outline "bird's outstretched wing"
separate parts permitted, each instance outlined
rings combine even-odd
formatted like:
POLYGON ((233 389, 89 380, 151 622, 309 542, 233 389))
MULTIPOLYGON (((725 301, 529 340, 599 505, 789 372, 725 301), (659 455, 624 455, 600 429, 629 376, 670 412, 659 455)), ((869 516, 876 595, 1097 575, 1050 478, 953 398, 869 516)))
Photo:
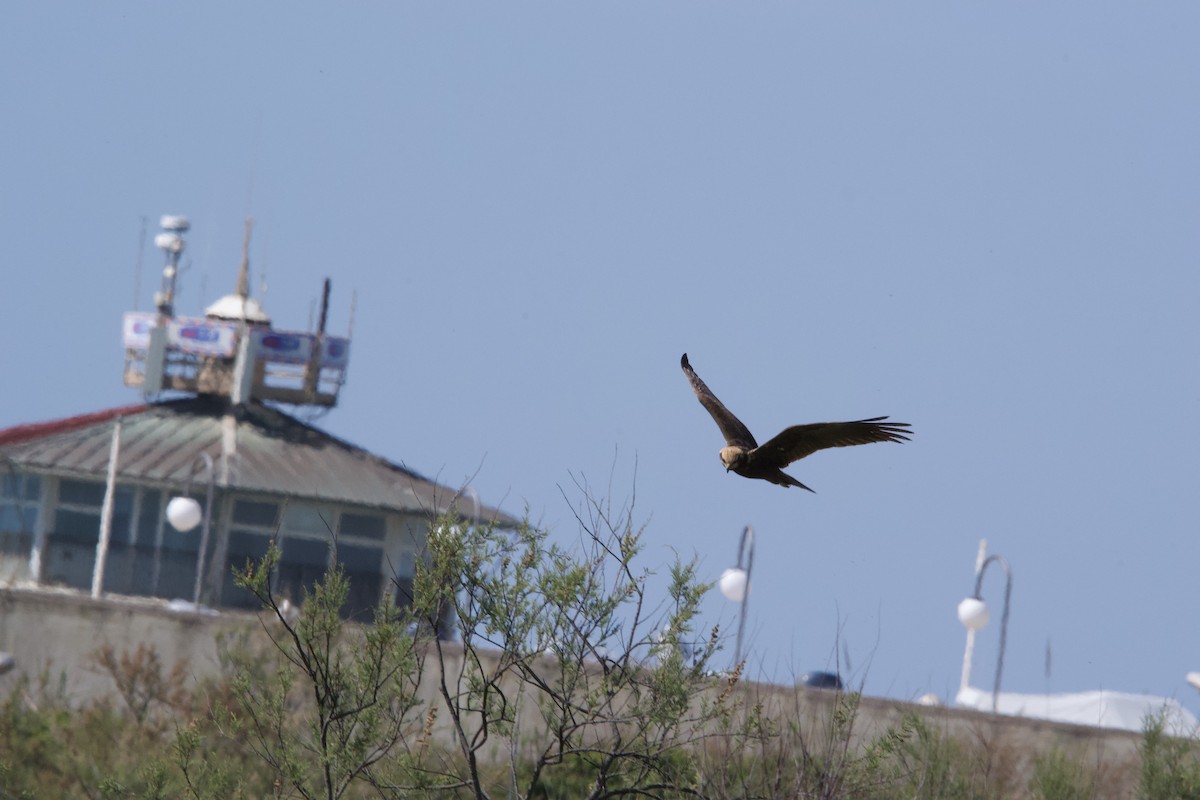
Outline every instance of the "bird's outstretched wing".
POLYGON ((900 442, 909 440, 909 423, 885 423, 887 416, 856 421, 804 424, 789 427, 759 447, 750 456, 761 465, 782 467, 822 449, 858 445, 879 442, 900 442))
MULTIPOLYGON (((748 449, 756 448, 757 444, 749 429, 733 414, 725 407, 693 370, 685 352, 681 360, 681 366, 702 406, 708 411, 717 424, 728 445, 738 445, 748 449)), ((797 426, 802 428, 811 426, 797 426)), ((821 445, 825 447, 834 445, 821 445)))

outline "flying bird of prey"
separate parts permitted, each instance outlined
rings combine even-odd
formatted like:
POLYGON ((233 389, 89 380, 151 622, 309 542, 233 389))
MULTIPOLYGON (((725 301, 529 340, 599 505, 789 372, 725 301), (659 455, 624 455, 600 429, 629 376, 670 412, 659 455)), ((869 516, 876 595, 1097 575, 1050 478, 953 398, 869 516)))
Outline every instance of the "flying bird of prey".
POLYGON ((719 456, 726 469, 748 478, 762 479, 785 487, 796 486, 812 492, 811 488, 782 471, 783 467, 822 449, 880 442, 901 442, 909 439, 909 423, 886 423, 887 416, 855 421, 804 424, 788 427, 760 447, 746 426, 725 407, 693 370, 685 353, 681 360, 681 366, 701 404, 714 419, 726 441, 726 446, 720 450, 719 456))

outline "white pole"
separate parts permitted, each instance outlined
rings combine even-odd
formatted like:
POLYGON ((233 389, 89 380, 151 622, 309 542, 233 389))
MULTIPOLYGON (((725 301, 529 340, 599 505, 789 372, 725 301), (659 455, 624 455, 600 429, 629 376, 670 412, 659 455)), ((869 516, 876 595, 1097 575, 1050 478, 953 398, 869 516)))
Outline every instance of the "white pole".
POLYGON ((119 455, 122 418, 118 416, 115 421, 108 465, 105 493, 102 506, 99 539, 97 546, 91 592, 91 596, 98 599, 102 595, 104 574, 111 535, 116 473, 119 455))
MULTIPOLYGON (((968 687, 972 663, 976 630, 968 628, 966 636, 966 642, 961 676, 960 693, 968 687)), ((987 539, 980 539, 979 548, 975 568, 975 575, 977 578, 986 558, 987 539)))
POLYGON ((199 455, 204 461, 206 468, 207 483, 206 496, 201 537, 199 545, 197 567, 193 598, 193 604, 199 606, 203 584, 205 559, 210 533, 215 477, 213 458, 207 452, 203 452, 199 455))

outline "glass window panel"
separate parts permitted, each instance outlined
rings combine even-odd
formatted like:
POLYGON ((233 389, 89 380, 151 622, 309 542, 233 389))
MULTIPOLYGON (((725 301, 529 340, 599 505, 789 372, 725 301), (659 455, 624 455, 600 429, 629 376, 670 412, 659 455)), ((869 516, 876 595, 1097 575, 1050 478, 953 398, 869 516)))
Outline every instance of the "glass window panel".
POLYGON ((34 474, 26 474, 24 477, 24 496, 26 500, 36 501, 40 500, 42 491, 42 481, 41 476, 34 474))
POLYGON ((222 603, 227 606, 250 609, 258 609, 262 603, 248 590, 237 587, 233 575, 233 569, 244 570, 248 561, 258 563, 267 552, 271 537, 263 533, 245 530, 231 530, 222 587, 222 603))
POLYGON ((395 565, 395 569, 397 576, 405 578, 411 578, 415 576, 416 557, 416 553, 408 548, 400 552, 398 561, 395 565))
POLYGON ((98 506, 102 505, 106 485, 102 483, 64 479, 60 481, 59 492, 59 503, 98 506))
POLYGON ((92 542, 79 542, 61 538, 52 542, 46 553, 45 572, 45 581, 52 584, 57 583, 81 589, 90 588, 92 581, 96 547, 94 536, 92 542))
POLYGON ((134 500, 134 488, 117 486, 114 493, 112 523, 110 541, 117 543, 128 543, 132 541, 132 519, 134 500))
POLYGON ((202 532, 202 523, 194 529, 185 533, 177 531, 169 523, 164 526, 161 546, 164 551, 170 551, 178 553, 197 553, 202 532))
POLYGON ((282 561, 286 563, 301 564, 312 566, 320 566, 322 569, 328 565, 329 557, 329 546, 327 542, 291 537, 284 539, 282 549, 282 561))
POLYGON ((331 517, 329 513, 324 513, 316 507, 303 505, 289 505, 285 511, 283 529, 288 532, 302 532, 327 535, 331 531, 331 526, 328 521, 331 517))
POLYGON ((338 560, 348 572, 364 572, 379 573, 381 564, 382 550, 377 547, 351 545, 339 542, 337 549, 337 556, 338 560))
POLYGON ((161 492, 147 489, 142 492, 138 525, 137 541, 143 545, 152 546, 156 539, 157 532, 161 510, 161 492))
POLYGON ((197 564, 195 555, 165 550, 158 554, 159 573, 154 592, 155 596, 170 598, 185 598, 190 599, 193 595, 194 582, 197 564))
POLYGON ((0 475, 0 498, 14 498, 20 496, 20 475, 7 470, 3 475, 0 475))
POLYGON ((0 530, 0 552, 28 557, 31 551, 32 539, 32 534, 0 530))
POLYGON ((0 503, 0 532, 18 532, 22 530, 22 523, 23 521, 20 507, 9 503, 0 503))
POLYGON ((228 545, 229 564, 240 567, 244 567, 247 558, 257 561, 266 555, 269 546, 270 538, 263 534, 249 531, 233 530, 230 534, 228 545))
POLYGON ((291 599, 294 603, 300 601, 324 575, 328 564, 329 546, 325 541, 292 537, 285 537, 282 542, 282 550, 280 563, 278 567, 278 579, 277 586, 280 596, 291 599))
POLYGON ((278 503, 244 500, 235 500, 233 515, 233 523, 239 524, 273 528, 277 525, 278 513, 278 503))
POLYGON ((135 563, 137 552, 135 547, 125 544, 114 542, 110 544, 105 563, 104 586, 104 591, 125 594, 132 594, 135 581, 135 563))
POLYGON ((100 512, 75 511, 60 508, 56 514, 55 529, 52 539, 82 543, 95 543, 99 541, 100 512))
POLYGON ((386 520, 384 516, 346 512, 341 514, 339 525, 339 534, 382 540, 386 537, 386 520))
POLYGON ((373 619, 374 610, 379 602, 383 583, 381 577, 378 573, 361 572, 348 575, 349 583, 346 601, 340 610, 340 614, 343 618, 350 619, 360 622, 369 622, 373 619))

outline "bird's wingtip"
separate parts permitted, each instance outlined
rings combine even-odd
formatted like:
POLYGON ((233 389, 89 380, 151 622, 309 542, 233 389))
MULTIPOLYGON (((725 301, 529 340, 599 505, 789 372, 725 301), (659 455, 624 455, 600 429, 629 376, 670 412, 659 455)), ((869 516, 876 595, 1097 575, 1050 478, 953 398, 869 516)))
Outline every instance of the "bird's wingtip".
POLYGON ((687 354, 685 351, 681 358, 681 366, 685 368, 690 367, 687 354))

